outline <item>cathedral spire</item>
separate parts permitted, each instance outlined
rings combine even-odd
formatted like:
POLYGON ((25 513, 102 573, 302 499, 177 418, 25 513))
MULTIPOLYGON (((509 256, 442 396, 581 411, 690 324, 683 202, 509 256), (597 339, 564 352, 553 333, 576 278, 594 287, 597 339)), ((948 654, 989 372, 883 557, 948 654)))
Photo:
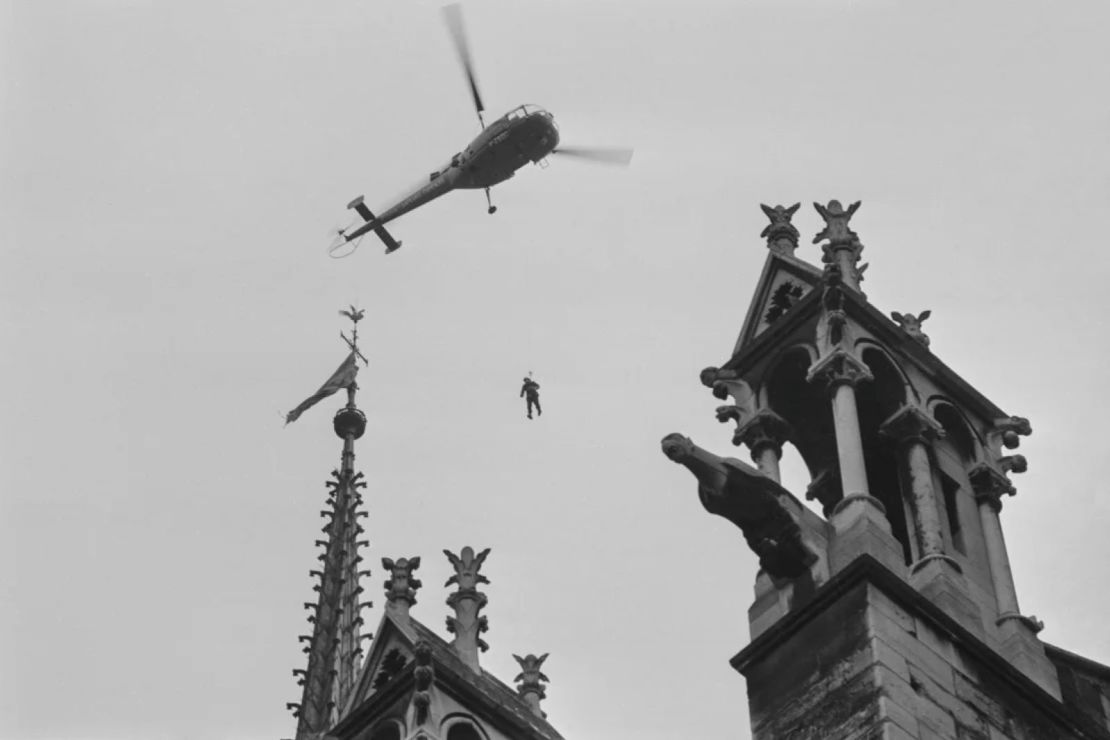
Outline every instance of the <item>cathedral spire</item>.
MULTIPOLYGON (((364 531, 358 519, 367 515, 362 509, 363 474, 354 469, 354 443, 365 431, 366 419, 355 403, 357 388, 352 372, 346 386, 348 402, 333 418, 334 433, 343 441, 340 466, 326 483, 328 494, 325 509, 320 512, 327 521, 322 531, 328 536, 316 544, 324 549, 318 556, 321 565, 310 573, 319 580, 313 589, 319 594, 316 603, 306 603, 305 608, 311 612, 307 619, 313 626, 312 633, 301 637, 308 658, 306 670, 293 670, 303 688, 301 703, 289 705, 298 719, 296 740, 320 738, 336 723, 338 712, 353 691, 361 653, 361 608, 370 604, 360 602, 359 578, 370 571, 359 571, 359 547, 369 544, 359 538, 364 531)), ((357 323, 364 313, 351 307, 350 311, 340 311, 354 323, 351 340, 340 332, 350 351, 349 359, 357 358, 368 364, 358 348, 357 323)))

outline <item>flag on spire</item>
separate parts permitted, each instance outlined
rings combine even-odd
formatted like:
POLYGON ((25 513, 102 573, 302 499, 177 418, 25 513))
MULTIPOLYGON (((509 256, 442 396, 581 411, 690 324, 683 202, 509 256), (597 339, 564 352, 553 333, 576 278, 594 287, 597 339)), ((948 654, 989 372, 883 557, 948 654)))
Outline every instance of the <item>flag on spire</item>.
POLYGON ((286 424, 294 421, 299 418, 302 413, 320 401, 341 389, 349 387, 354 383, 358 370, 356 362, 356 354, 353 350, 338 368, 319 390, 300 404, 286 415, 286 424))

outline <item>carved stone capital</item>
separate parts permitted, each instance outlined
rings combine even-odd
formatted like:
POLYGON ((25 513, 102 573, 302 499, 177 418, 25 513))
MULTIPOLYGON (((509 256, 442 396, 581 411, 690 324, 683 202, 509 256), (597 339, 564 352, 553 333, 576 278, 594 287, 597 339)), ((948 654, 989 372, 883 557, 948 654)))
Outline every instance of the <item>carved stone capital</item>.
POLYGON ((853 386, 865 381, 871 381, 873 377, 868 367, 859 359, 845 349, 836 349, 813 364, 807 374, 807 382, 813 382, 824 383, 832 391, 836 386, 845 384, 853 386))
POLYGON ((733 444, 738 446, 744 443, 749 449, 753 458, 757 460, 763 449, 772 448, 775 452, 776 456, 781 457, 783 443, 790 439, 792 432, 789 424, 775 413, 767 409, 762 409, 741 425, 738 419, 738 427, 733 436, 733 444))
POLYGON ((941 424, 925 411, 916 405, 905 404, 882 423, 879 430, 882 435, 903 444, 916 441, 923 443, 946 436, 941 424))
POLYGON ((777 253, 792 256, 798 245, 799 232, 791 223, 792 216, 801 207, 799 202, 788 208, 778 204, 772 208, 760 203, 760 207, 770 220, 770 224, 759 234, 767 239, 767 245, 770 250, 777 253))
POLYGON ((969 479, 975 493, 976 500, 979 505, 988 505, 998 513, 1002 507, 1001 496, 1006 495, 1013 496, 1017 492, 1004 473, 992 466, 985 463, 981 463, 972 468, 968 473, 969 479))
POLYGON ((795 578, 803 574, 817 558, 803 543, 801 527, 782 501, 790 496, 780 485, 750 466, 732 458, 721 458, 697 446, 688 438, 679 434, 670 434, 661 441, 662 450, 671 460, 688 468, 697 477, 699 498, 707 511, 727 519, 740 528, 749 547, 758 555, 761 567, 773 577, 795 578))

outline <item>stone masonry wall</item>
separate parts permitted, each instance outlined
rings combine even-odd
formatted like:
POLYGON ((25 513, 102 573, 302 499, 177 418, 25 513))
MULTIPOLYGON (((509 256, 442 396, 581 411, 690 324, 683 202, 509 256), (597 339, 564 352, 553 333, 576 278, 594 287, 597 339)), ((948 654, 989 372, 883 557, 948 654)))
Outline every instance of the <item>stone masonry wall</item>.
POLYGON ((970 642, 970 636, 949 630, 922 611, 898 601, 875 584, 861 579, 829 603, 818 605, 811 618, 770 630, 736 658, 748 682, 754 740, 858 740, 884 738, 895 740, 1062 740, 1077 738, 1105 740, 1109 735, 1072 712, 1030 682, 1014 677, 970 642))

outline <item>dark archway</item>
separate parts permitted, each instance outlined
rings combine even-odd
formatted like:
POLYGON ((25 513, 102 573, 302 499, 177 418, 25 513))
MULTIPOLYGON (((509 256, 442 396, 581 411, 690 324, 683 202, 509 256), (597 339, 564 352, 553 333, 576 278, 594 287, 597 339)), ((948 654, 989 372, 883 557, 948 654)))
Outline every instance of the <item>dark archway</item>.
POLYGON ((902 375, 885 353, 875 348, 863 350, 862 359, 873 375, 873 381, 860 384, 857 388, 856 396, 869 490, 883 505, 894 536, 901 544, 906 564, 910 564, 914 557, 910 535, 912 528, 909 505, 903 492, 909 489, 904 483, 897 442, 880 434, 881 425, 905 404, 907 391, 902 375))

